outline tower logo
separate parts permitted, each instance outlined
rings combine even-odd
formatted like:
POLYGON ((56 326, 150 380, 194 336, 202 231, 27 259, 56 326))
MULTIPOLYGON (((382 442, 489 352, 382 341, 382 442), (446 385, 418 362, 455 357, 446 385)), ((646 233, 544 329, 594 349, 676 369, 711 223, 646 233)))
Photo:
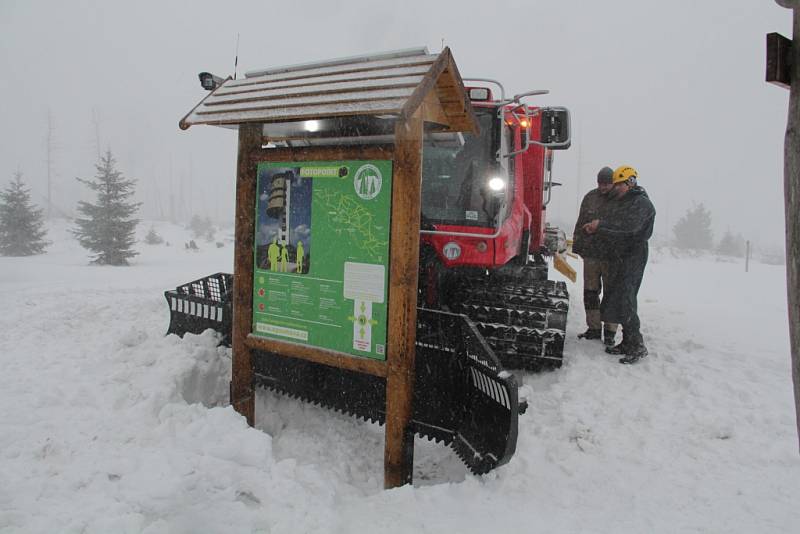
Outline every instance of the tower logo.
POLYGON ((356 194, 363 200, 372 200, 380 193, 382 182, 382 175, 380 171, 375 165, 370 164, 366 164, 359 167, 355 174, 353 183, 356 194))

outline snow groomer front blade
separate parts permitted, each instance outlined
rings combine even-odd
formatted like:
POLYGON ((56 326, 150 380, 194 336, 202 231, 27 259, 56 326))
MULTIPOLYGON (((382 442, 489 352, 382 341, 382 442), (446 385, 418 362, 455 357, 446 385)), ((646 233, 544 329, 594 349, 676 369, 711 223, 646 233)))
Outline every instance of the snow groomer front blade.
MULTIPOLYGON (((508 461, 515 451, 519 405, 514 377, 503 369, 496 357, 469 320, 462 315, 419 309, 412 428, 416 435, 451 446, 473 474, 483 474, 508 461)), ((253 351, 256 384, 283 394, 377 423, 385 423, 385 379, 263 351, 253 351)))

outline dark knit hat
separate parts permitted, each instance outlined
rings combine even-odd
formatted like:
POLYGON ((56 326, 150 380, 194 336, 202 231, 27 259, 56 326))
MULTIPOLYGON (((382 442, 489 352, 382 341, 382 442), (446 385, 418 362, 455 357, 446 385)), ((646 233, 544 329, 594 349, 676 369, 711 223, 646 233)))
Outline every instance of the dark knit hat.
POLYGON ((597 175, 597 184, 608 184, 612 183, 613 171, 614 170, 607 166, 600 169, 597 175))

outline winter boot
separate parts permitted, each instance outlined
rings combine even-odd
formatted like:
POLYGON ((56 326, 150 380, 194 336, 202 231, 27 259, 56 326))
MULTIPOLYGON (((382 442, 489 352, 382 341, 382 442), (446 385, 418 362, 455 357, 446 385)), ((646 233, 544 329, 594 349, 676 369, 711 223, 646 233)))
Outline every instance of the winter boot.
POLYGON ((583 339, 592 340, 597 339, 597 340, 601 339, 601 329, 594 329, 590 328, 585 331, 577 336, 579 339, 583 339))
POLYGON ((624 353, 626 355, 618 360, 620 364, 632 364, 647 356, 648 352, 646 348, 643 344, 639 344, 638 346, 632 347, 624 353))
POLYGON ((626 355, 629 349, 628 345, 623 337, 623 341, 615 346, 607 346, 604 351, 609 354, 616 355, 626 355))
POLYGON ((616 335, 616 331, 612 331, 604 328, 603 331, 603 341, 605 346, 613 347, 616 335))

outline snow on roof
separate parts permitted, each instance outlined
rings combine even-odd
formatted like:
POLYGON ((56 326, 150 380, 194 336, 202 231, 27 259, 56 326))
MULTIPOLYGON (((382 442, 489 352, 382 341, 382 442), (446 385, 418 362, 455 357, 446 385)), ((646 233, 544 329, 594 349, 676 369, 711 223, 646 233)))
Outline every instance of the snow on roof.
POLYGON ((429 54, 425 48, 417 48, 366 56, 357 56, 248 72, 245 78, 237 80, 227 79, 198 104, 179 123, 182 130, 199 123, 236 128, 241 123, 258 123, 364 115, 409 117, 421 104, 431 91, 435 92, 443 112, 439 118, 454 130, 465 131, 474 129, 474 118, 456 66, 448 48, 437 54, 429 54))
POLYGON ((410 61, 418 60, 420 56, 430 56, 427 47, 420 47, 374 54, 353 56, 329 60, 321 62, 314 62, 278 67, 256 71, 250 71, 245 74, 246 78, 261 77, 270 75, 332 67, 343 66, 350 68, 354 65, 361 63, 369 63, 375 65, 391 65, 404 63, 410 59, 410 61))

